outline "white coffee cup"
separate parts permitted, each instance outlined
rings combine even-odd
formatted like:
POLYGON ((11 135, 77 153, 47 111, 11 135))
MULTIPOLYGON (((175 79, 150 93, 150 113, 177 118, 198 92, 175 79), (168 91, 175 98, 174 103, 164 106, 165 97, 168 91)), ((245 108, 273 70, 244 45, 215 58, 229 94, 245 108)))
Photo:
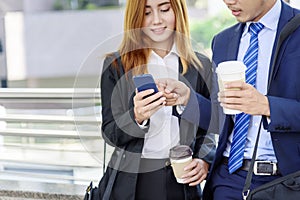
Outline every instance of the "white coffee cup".
MULTIPOLYGON (((219 63, 217 68, 216 71, 216 72, 218 76, 218 83, 220 92, 225 90, 224 85, 228 82, 237 81, 241 81, 245 82, 245 74, 246 68, 247 68, 243 62, 239 61, 226 61, 219 63)), ((237 114, 241 113, 241 111, 232 109, 223 108, 223 112, 226 114, 237 114)), ((240 88, 236 88, 237 91, 240 88)))

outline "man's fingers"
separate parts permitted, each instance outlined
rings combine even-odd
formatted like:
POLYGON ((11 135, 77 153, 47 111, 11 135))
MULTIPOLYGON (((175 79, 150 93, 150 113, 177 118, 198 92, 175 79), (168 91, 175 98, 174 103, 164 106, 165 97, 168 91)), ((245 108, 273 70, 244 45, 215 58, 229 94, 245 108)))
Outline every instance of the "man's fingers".
POLYGON ((234 81, 230 82, 226 82, 224 85, 225 90, 226 89, 235 88, 241 88, 245 87, 245 82, 241 81, 234 81))
POLYGON ((167 93, 167 94, 172 92, 175 88, 176 89, 178 82, 177 80, 168 78, 164 78, 160 79, 156 79, 157 86, 158 84, 160 88, 161 87, 165 88, 165 93, 167 93))

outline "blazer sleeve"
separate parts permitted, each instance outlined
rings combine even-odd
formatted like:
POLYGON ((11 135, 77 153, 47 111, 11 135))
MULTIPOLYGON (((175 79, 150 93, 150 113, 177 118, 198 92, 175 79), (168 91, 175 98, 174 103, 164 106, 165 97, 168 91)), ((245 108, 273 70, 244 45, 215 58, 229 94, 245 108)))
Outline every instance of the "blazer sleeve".
POLYGON ((212 76, 212 65, 209 59, 201 54, 197 54, 198 58, 199 58, 203 65, 203 67, 198 69, 197 69, 201 76, 199 76, 200 78, 198 79, 196 88, 194 88, 190 87, 191 91, 190 99, 184 110, 181 117, 186 120, 192 122, 190 123, 196 124, 201 128, 205 130, 208 130, 209 125, 211 116, 211 106, 210 95, 212 76))
POLYGON ((196 54, 201 61, 203 66, 201 69, 197 69, 199 73, 198 72, 198 77, 196 87, 192 91, 191 98, 189 104, 195 104, 194 109, 189 110, 189 105, 186 105, 188 109, 183 113, 183 117, 186 118, 191 116, 195 116, 194 124, 198 125, 198 128, 196 136, 194 154, 195 152, 195 156, 204 160, 208 163, 212 163, 216 150, 215 135, 209 132, 208 131, 208 125, 210 124, 211 112, 211 104, 210 97, 211 91, 212 69, 212 65, 209 59, 201 54, 196 54))
POLYGON ((183 112, 181 117, 186 120, 198 125, 201 128, 207 130, 209 126, 209 124, 211 113, 211 105, 210 100, 206 98, 202 95, 198 93, 196 93, 191 87, 191 94, 190 99, 188 103, 183 112))
POLYGON ((272 96, 268 96, 269 103, 271 112, 270 123, 268 123, 268 121, 266 117, 263 118, 264 126, 264 128, 268 130, 270 132, 280 132, 284 133, 289 132, 300 132, 300 114, 299 116, 300 110, 300 103, 299 101, 290 99, 272 96))
POLYGON ((268 131, 273 132, 284 132, 282 133, 291 132, 300 132, 300 81, 299 77, 300 71, 300 50, 299 46, 300 40, 300 28, 298 28, 292 35, 288 37, 282 45, 275 64, 274 67, 274 71, 271 77, 270 76, 271 80, 267 97, 268 97, 270 109, 270 123, 268 123, 266 117, 263 118, 264 126, 268 131))
POLYGON ((130 142, 139 138, 143 138, 145 134, 149 130, 139 128, 134 119, 132 98, 134 90, 134 88, 131 89, 129 79, 126 79, 123 72, 122 66, 115 66, 112 64, 114 59, 107 57, 104 62, 103 72, 101 76, 101 92, 102 114, 102 135, 106 142, 111 145, 120 147, 125 145, 130 142))

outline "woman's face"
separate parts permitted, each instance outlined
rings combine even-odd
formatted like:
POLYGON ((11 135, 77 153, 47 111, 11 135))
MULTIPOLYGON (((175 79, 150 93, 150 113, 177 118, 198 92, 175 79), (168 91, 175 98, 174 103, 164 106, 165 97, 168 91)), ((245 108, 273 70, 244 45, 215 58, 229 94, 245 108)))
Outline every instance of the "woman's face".
POLYGON ((168 46, 164 46, 167 48, 173 40, 173 33, 175 29, 175 15, 173 10, 171 6, 170 0, 147 0, 146 3, 145 13, 143 24, 143 32, 151 39, 153 43, 159 44, 161 46, 166 45, 168 46))

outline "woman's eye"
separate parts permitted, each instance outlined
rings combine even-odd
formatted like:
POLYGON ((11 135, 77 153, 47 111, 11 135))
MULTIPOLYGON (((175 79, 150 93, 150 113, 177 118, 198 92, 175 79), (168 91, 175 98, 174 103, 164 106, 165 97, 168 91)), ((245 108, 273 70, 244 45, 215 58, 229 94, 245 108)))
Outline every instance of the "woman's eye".
POLYGON ((151 12, 150 11, 146 11, 145 14, 146 16, 151 14, 151 12))
POLYGON ((163 9, 161 9, 161 12, 168 12, 170 10, 170 6, 169 8, 163 9))

